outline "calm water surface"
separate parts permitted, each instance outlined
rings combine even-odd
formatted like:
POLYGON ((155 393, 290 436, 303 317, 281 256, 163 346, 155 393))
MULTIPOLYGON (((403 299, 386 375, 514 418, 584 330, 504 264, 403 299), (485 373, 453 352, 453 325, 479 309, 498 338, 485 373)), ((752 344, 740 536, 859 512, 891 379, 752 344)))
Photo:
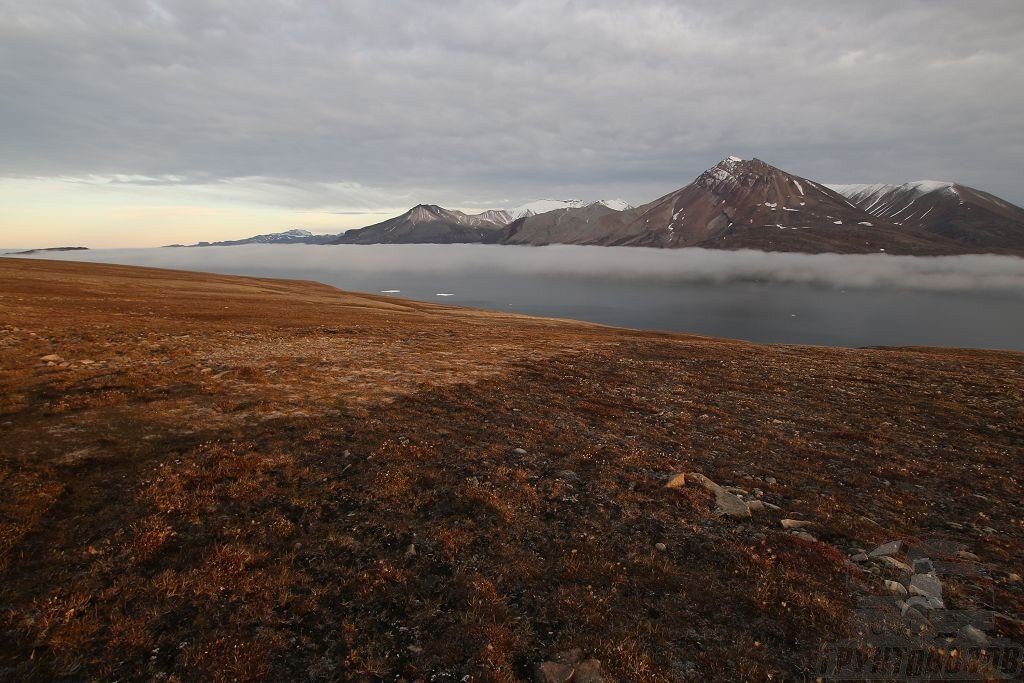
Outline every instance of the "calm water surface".
POLYGON ((939 268, 923 259, 790 255, 679 254, 673 251, 574 247, 538 248, 420 245, 327 247, 302 245, 180 249, 128 249, 49 254, 48 258, 143 265, 223 273, 316 280, 348 290, 378 293, 398 289, 392 296, 496 310, 575 319, 626 327, 687 332, 755 341, 850 346, 887 345, 918 345, 1024 349, 1024 260, 951 262, 939 268), (993 268, 1004 274, 995 287, 991 284, 993 268))

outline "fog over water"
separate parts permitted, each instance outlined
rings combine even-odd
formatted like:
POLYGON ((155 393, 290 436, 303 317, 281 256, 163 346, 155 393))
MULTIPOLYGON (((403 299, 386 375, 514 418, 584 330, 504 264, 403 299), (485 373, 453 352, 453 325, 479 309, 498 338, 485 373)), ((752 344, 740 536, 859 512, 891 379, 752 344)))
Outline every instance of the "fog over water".
POLYGON ((476 245, 253 245, 233 247, 129 249, 43 254, 46 258, 130 264, 202 271, 317 280, 346 289, 497 310, 570 318, 638 328, 682 331, 767 342, 843 345, 932 345, 1024 349, 1024 258, 989 255, 930 257, 777 253, 568 246, 528 247, 476 245))

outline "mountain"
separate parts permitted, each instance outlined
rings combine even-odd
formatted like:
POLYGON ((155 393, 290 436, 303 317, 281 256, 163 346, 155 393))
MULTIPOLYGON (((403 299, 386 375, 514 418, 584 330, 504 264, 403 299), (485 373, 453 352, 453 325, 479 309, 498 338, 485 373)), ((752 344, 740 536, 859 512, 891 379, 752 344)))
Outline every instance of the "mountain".
POLYGON ((360 229, 350 230, 333 239, 331 244, 379 244, 402 243, 450 243, 483 242, 504 228, 505 222, 499 212, 489 212, 485 215, 471 215, 433 205, 419 204, 400 216, 360 229))
POLYGON ((49 252, 58 252, 77 251, 88 250, 88 247, 80 246, 64 246, 60 247, 39 248, 17 251, 10 251, 3 255, 30 255, 49 252))
MULTIPOLYGON (((703 173, 688 185, 640 207, 618 212, 573 208, 522 218, 509 225, 504 242, 515 244, 579 244, 670 248, 691 247, 807 252, 937 254, 1023 249, 1024 223, 1015 223, 1015 208, 989 195, 988 207, 1001 206, 1000 222, 993 219, 994 207, 984 213, 972 206, 974 224, 962 219, 951 229, 946 223, 930 228, 920 223, 904 224, 883 213, 873 213, 836 189, 787 172, 758 159, 746 160, 731 155, 703 173)), ((970 192, 979 197, 985 193, 970 192)))
POLYGON ((1024 210, 990 194, 957 183, 925 180, 899 184, 850 184, 829 186, 872 215, 892 222, 897 226, 909 226, 972 248, 987 249, 1024 249, 1024 210))
POLYGON ((598 205, 617 211, 622 211, 632 208, 628 203, 620 199, 608 199, 595 201, 542 199, 531 202, 512 209, 502 210, 509 218, 508 223, 517 219, 565 209, 580 209, 598 205))
POLYGON ((202 241, 191 245, 183 245, 179 244, 167 245, 169 247, 198 247, 221 246, 234 246, 250 244, 326 244, 336 239, 338 235, 317 235, 303 229, 293 229, 283 232, 257 235, 242 239, 211 242, 202 241))
POLYGON ((631 245, 661 247, 716 246, 732 237, 751 231, 764 232, 774 236, 784 232, 822 228, 834 230, 840 226, 870 227, 867 215, 842 196, 810 180, 788 173, 757 159, 749 160, 730 156, 703 173, 688 185, 637 209, 631 231, 636 235, 622 243, 631 245))
POLYGON ((526 245, 568 244, 668 248, 690 247, 819 253, 878 253, 929 255, 965 253, 1024 253, 1024 210, 988 193, 956 183, 924 181, 901 184, 825 185, 783 170, 758 159, 745 160, 731 155, 695 178, 690 184, 635 209, 622 200, 588 201, 543 199, 514 208, 490 210, 476 215, 420 203, 400 216, 337 235, 316 235, 301 229, 231 241, 203 242, 191 246, 222 246, 257 243, 274 244, 308 243, 313 244, 476 243, 526 245))
POLYGON ((505 231, 500 241, 504 244, 532 245, 563 244, 613 244, 622 234, 625 227, 629 224, 628 213, 614 209, 600 201, 578 207, 562 208, 536 214, 527 214, 511 223, 505 231))

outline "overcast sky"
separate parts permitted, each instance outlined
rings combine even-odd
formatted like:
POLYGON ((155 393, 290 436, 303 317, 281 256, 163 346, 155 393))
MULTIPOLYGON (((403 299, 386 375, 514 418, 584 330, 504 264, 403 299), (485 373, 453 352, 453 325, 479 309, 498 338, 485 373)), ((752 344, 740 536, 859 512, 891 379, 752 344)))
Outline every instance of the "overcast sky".
POLYGON ((887 182, 919 179, 958 180, 1024 205, 1024 1, 1000 1, 716 2, 579 2, 211 0, 0 0, 0 246, 138 245, 225 238, 296 226, 332 233, 381 220, 421 201, 470 210, 516 205, 535 198, 623 198, 637 205, 682 186, 726 155, 753 156, 822 182, 887 182))

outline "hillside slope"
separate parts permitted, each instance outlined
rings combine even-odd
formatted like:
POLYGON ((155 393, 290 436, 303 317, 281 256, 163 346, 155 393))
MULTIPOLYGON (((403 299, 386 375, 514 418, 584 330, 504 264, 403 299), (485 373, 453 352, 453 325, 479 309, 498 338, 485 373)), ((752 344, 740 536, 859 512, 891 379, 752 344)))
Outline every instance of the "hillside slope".
POLYGON ((918 625, 951 610, 996 610, 987 637, 1024 640, 1024 531, 1020 523, 1024 481, 1010 474, 1024 466, 1024 354, 926 349, 838 349, 750 344, 682 335, 639 332, 346 293, 313 283, 9 258, 0 260, 0 668, 1 680, 530 680, 537 671, 601 671, 608 681, 802 680, 815 678, 820 644, 855 635, 858 601, 871 598, 873 625, 900 617, 885 581, 909 581, 898 565, 926 547, 940 568, 958 562, 971 572, 940 577, 945 609, 918 615, 918 625), (887 560, 858 553, 895 540, 905 543, 887 560), (689 473, 682 488, 665 487, 682 472, 689 473))

